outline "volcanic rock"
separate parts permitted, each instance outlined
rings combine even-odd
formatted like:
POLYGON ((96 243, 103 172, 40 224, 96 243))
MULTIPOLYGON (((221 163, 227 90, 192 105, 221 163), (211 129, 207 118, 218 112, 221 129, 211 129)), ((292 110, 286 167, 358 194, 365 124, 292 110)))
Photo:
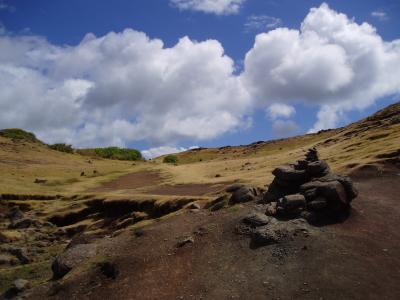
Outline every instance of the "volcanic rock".
POLYGON ((351 201, 359 194, 348 176, 333 174, 328 164, 324 160, 320 160, 316 149, 312 147, 306 155, 306 160, 300 160, 294 165, 286 165, 278 167, 272 172, 275 176, 267 191, 263 197, 263 203, 276 203, 276 211, 272 205, 266 213, 269 215, 276 215, 287 218, 303 217, 310 222, 317 220, 323 222, 328 219, 333 220, 339 219, 346 216, 350 210, 351 201))
POLYGON ((252 227, 257 227, 261 226, 266 225, 271 221, 270 217, 269 217, 264 214, 257 212, 253 212, 255 213, 251 213, 248 215, 243 219, 243 223, 244 223, 252 227))
POLYGON ((64 276, 74 268, 92 256, 96 255, 96 246, 93 244, 79 244, 74 247, 66 249, 67 250, 58 255, 52 264, 53 278, 58 280, 64 276))

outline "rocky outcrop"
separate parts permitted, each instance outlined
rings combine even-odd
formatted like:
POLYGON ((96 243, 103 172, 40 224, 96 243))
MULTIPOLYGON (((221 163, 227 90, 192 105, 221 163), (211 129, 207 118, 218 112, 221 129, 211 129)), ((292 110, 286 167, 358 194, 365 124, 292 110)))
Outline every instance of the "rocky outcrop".
POLYGON ((349 177, 341 175, 333 174, 329 166, 325 161, 320 159, 316 149, 312 148, 307 152, 305 160, 301 160, 294 164, 286 165, 278 167, 272 172, 275 177, 264 196, 262 202, 269 204, 266 210, 266 214, 278 217, 287 218, 303 217, 311 223, 315 223, 336 221, 348 215, 350 209, 351 201, 356 197, 358 193, 349 177))
POLYGON ((259 189, 239 184, 234 184, 226 189, 227 192, 231 193, 231 196, 228 202, 230 206, 231 205, 235 205, 234 204, 247 202, 255 200, 262 194, 259 190, 259 189))

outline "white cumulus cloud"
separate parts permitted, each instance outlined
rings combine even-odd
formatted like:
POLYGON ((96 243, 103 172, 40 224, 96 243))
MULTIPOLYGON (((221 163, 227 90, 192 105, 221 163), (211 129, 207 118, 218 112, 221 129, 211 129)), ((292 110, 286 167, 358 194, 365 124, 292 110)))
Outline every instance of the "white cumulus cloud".
POLYGON ((276 102, 285 103, 300 101, 321 106, 321 111, 314 129, 327 126, 335 126, 341 113, 348 110, 364 108, 372 104, 379 98, 400 92, 400 40, 386 42, 378 35, 375 28, 366 23, 358 24, 352 19, 329 8, 326 3, 317 8, 312 8, 302 23, 300 30, 281 28, 257 35, 253 48, 247 53, 244 64, 245 71, 241 76, 252 95, 261 104, 267 104, 276 102), (331 114, 329 118, 330 122, 326 122, 327 114, 331 114))
MULTIPOLYGON (((236 75, 234 61, 224 53, 224 47, 216 40, 195 41, 183 36, 173 47, 165 47, 162 40, 149 38, 145 33, 129 29, 119 33, 112 32, 100 37, 88 33, 78 45, 61 46, 53 44, 39 36, 10 33, 0 26, 0 128, 18 127, 33 131, 46 142, 66 142, 81 147, 108 145, 124 146, 136 141, 145 141, 154 146, 177 145, 183 140, 210 140, 230 131, 249 127, 251 114, 255 108, 267 109, 275 132, 294 132, 297 125, 288 119, 295 113, 294 104, 299 103, 320 107, 312 131, 334 127, 340 122, 347 111, 368 107, 380 98, 400 93, 400 40, 384 41, 373 26, 366 23, 357 23, 352 19, 329 8, 326 3, 317 8, 312 8, 298 29, 279 28, 257 35, 253 46, 245 56, 243 73, 236 75)), ((222 8, 231 7, 232 12, 237 11, 244 1, 175 1, 178 6, 186 2, 194 7, 219 7, 218 13, 228 13, 222 8), (204 6, 193 6, 202 2, 204 6)))
POLYGON ((239 12, 242 6, 246 0, 170 0, 171 4, 182 10, 187 10, 200 11, 206 13, 212 13, 218 15, 224 15, 235 14, 239 12))
POLYGON ((296 111, 294 107, 286 104, 280 103, 275 103, 268 107, 267 112, 269 116, 271 119, 284 118, 288 118, 294 115, 296 111))
POLYGON ((151 39, 144 33, 128 29, 120 33, 112 33, 99 37, 89 34, 77 46, 56 46, 39 37, 6 35, 0 36, 0 127, 20 127, 32 130, 47 141, 66 141, 77 146, 112 145, 122 146, 131 141, 146 140, 158 145, 175 143, 182 139, 204 140, 214 138, 230 130, 240 127, 244 123, 250 100, 246 91, 234 73, 234 61, 224 54, 224 50, 218 41, 210 40, 195 42, 186 37, 182 38, 174 47, 166 48, 161 40, 151 39))

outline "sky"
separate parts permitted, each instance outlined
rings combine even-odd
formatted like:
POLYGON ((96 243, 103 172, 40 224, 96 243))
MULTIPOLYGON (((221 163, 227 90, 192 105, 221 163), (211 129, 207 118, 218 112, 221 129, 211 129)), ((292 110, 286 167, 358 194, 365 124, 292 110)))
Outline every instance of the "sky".
POLYGON ((400 100, 400 4, 398 0, 375 1, 219 0, 67 0, 0 0, 0 128, 22 128, 33 132, 47 143, 65 142, 76 147, 116 146, 137 148, 148 158, 197 146, 207 147, 246 144, 261 140, 281 138, 346 125, 400 100))

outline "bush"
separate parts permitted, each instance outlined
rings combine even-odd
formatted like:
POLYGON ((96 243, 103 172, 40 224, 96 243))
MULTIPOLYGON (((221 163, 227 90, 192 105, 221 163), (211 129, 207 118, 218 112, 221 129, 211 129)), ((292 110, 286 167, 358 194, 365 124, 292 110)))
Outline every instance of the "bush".
POLYGON ((55 143, 57 144, 49 145, 49 146, 51 149, 62 152, 69 153, 73 153, 74 151, 74 150, 71 145, 70 145, 63 143, 55 143))
POLYGON ((21 129, 15 128, 11 128, 13 129, 6 129, 0 130, 0 136, 1 136, 15 140, 24 140, 34 142, 40 142, 33 133, 25 131, 21 129))
POLYGON ((177 156, 173 154, 168 154, 170 155, 165 156, 163 160, 164 163, 171 163, 176 164, 178 162, 178 158, 177 156))
POLYGON ((121 160, 127 160, 132 161, 141 160, 142 158, 141 152, 135 149, 130 149, 115 147, 108 147, 106 148, 95 148, 94 151, 96 155, 101 157, 103 158, 121 160))

